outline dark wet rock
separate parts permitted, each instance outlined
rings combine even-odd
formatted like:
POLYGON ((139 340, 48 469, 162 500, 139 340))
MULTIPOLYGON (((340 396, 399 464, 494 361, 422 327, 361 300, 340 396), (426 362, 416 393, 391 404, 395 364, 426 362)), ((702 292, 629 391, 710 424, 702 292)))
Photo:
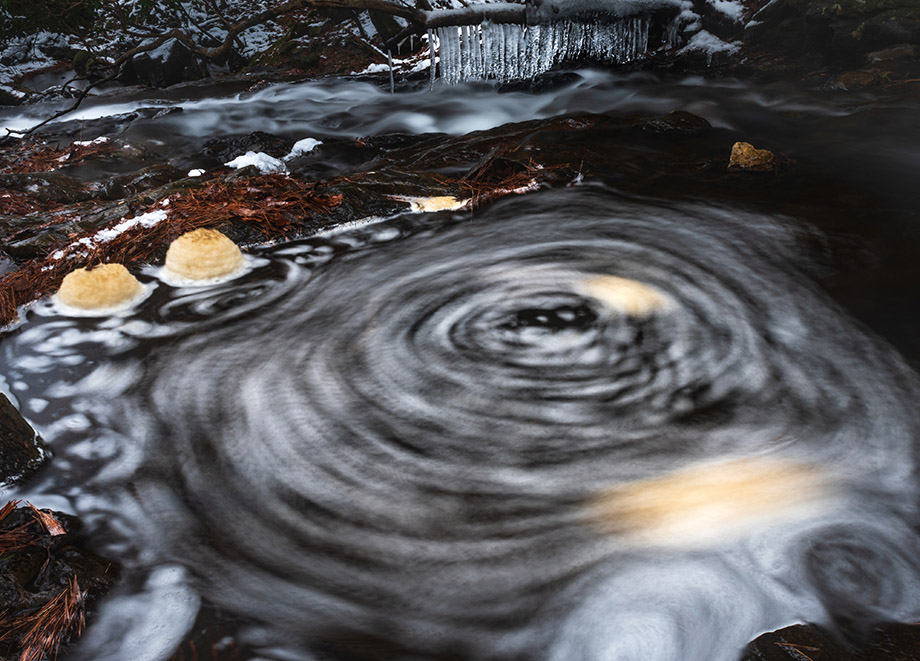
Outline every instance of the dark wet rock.
POLYGON ((643 126, 643 130, 653 133, 666 134, 695 134, 711 128, 710 124, 706 119, 685 111, 675 110, 664 116, 650 120, 643 126))
POLYGON ((256 131, 247 135, 215 138, 205 143, 202 149, 202 154, 214 158, 222 164, 250 151, 266 153, 276 158, 281 158, 289 153, 294 144, 293 140, 284 138, 260 131, 256 131))
POLYGON ((802 54, 811 53, 820 55, 826 65, 846 67, 866 63, 869 53, 903 44, 917 44, 920 40, 920 4, 915 0, 777 0, 763 7, 754 17, 754 22, 746 33, 746 49, 753 53, 766 51, 794 58, 802 54))
MULTIPOLYGON (((21 507, 5 514, 0 522, 0 538, 6 547, 5 551, 0 557, 0 609, 4 616, 0 622, 0 659, 19 659, 24 634, 29 628, 17 625, 43 608, 53 609, 68 592, 83 609, 108 591, 117 582, 120 570, 115 564, 96 555, 88 549, 85 541, 80 536, 82 525, 76 517, 47 510, 38 511, 28 507, 21 507), (79 595, 85 591, 85 599, 79 595)), ((51 627, 47 634, 66 633, 63 629, 51 627)), ((67 642, 69 636, 65 635, 62 642, 67 642)))
POLYGON ((41 202, 57 202, 69 204, 85 201, 92 198, 95 194, 93 190, 85 184, 67 175, 53 173, 30 173, 0 174, 0 188, 24 193, 41 202))
POLYGON ((45 458, 40 439, 5 395, 0 394, 0 482, 7 483, 15 482, 39 467, 45 458))
POLYGON ((123 197, 134 196, 149 190, 160 187, 183 178, 185 174, 177 168, 169 164, 161 163, 144 168, 139 171, 123 176, 114 178, 103 184, 103 194, 108 199, 118 199, 123 197))
POLYGON ((882 80, 881 74, 876 70, 857 70, 840 73, 835 78, 835 85, 838 89, 851 90, 869 87, 879 84, 882 80))
POLYGON ((22 104, 26 100, 27 96, 26 94, 6 85, 0 85, 0 106, 17 106, 22 104))
POLYGON ((920 58, 920 46, 917 45, 904 43, 895 45, 881 50, 871 52, 867 54, 867 61, 871 64, 883 64, 887 63, 898 62, 920 58))
POLYGON ((138 54, 126 64, 121 77, 122 82, 129 84, 141 84, 156 87, 167 87, 178 83, 200 79, 207 76, 207 70, 187 47, 176 39, 172 39, 152 51, 138 54))
POLYGON ((916 661, 920 656, 920 626, 908 624, 885 624, 874 629, 866 640, 854 646, 848 645, 827 631, 814 625, 797 625, 761 635, 744 650, 741 661, 788 661, 792 659, 815 661, 916 661))

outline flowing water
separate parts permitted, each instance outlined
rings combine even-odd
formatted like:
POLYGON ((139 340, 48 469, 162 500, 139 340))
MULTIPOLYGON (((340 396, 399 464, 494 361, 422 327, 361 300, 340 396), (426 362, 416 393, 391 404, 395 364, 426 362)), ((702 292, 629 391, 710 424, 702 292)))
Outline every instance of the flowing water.
MULTIPOLYGON (((166 660, 192 625, 202 598, 244 619, 234 636, 264 659, 733 659, 760 632, 805 620, 852 628, 879 620, 912 620, 920 615, 917 376, 880 333, 917 361, 914 313, 903 306, 916 273, 917 230, 906 200, 920 161, 915 143, 888 128, 917 111, 911 102, 878 97, 756 92, 744 86, 587 73, 563 89, 535 95, 464 87, 390 96, 365 83, 343 81, 289 85, 224 99, 180 101, 184 114, 133 122, 124 134, 135 141, 164 139, 180 160, 194 141, 246 127, 327 139, 397 130, 463 132, 508 121, 573 112, 661 112, 692 108, 717 125, 771 138, 793 156, 824 149, 837 177, 853 177, 884 201, 887 217, 862 209, 823 228, 856 236, 884 254, 880 273, 837 281, 829 296, 827 241, 809 222, 733 202, 629 196, 603 180, 509 199, 478 213, 396 215, 283 245, 252 248, 250 270, 238 279, 211 287, 177 288, 161 281, 156 266, 140 275, 154 290, 135 310, 113 318, 69 318, 46 300, 0 342, 0 381, 47 441, 54 456, 49 468, 13 496, 81 515, 102 551, 126 563, 126 580, 107 600, 71 660, 166 660), (846 166, 856 160, 876 166, 874 175, 855 175, 846 166)), ((821 219, 822 199, 802 215, 821 219)))

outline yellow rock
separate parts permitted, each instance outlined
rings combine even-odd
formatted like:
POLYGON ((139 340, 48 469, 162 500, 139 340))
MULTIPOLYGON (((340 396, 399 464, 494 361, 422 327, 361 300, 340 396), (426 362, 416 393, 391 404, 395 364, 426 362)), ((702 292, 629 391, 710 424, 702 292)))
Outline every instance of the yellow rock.
POLYGON ((57 300, 65 305, 86 310, 96 310, 114 308, 125 304, 140 296, 143 292, 143 288, 139 281, 121 264, 103 264, 92 269, 80 268, 68 274, 64 279, 57 294, 57 300))
POLYGON ((796 518, 826 509, 832 494, 828 477, 814 468, 796 463, 771 459, 751 458, 701 464, 660 477, 619 485, 597 495, 591 506, 591 517, 607 532, 617 533, 633 543, 655 546, 692 548, 716 544, 734 535, 747 532, 765 523, 796 518))
POLYGON ((171 243, 165 258, 165 269, 168 275, 187 280, 208 280, 231 275, 240 269, 244 263, 243 255, 234 242, 218 231, 210 229, 198 229, 182 235, 171 243))
POLYGON ((744 142, 737 142, 733 145, 728 168, 733 169, 755 171, 772 171, 778 168, 779 163, 777 158, 771 151, 762 149, 756 149, 750 143, 744 142))
POLYGON ((613 308, 634 317, 645 317, 660 311, 667 310, 673 306, 672 299, 656 288, 638 281, 611 275, 598 275, 582 281, 579 287, 585 294, 601 301, 613 308))

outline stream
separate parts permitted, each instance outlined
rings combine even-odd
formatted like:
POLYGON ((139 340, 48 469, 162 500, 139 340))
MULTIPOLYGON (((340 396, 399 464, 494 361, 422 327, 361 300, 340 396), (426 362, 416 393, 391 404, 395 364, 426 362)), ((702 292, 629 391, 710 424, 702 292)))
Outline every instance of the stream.
MULTIPOLYGON (((291 242, 248 247, 248 271, 232 281, 204 287, 173 287, 153 264, 137 275, 151 293, 132 310, 112 317, 70 317, 48 297, 30 307, 23 322, 0 336, 0 384, 47 443, 53 458, 35 478, 5 495, 80 516, 100 554, 124 563, 124 580, 101 604, 67 661, 167 661, 194 627, 202 603, 223 613, 222 658, 274 661, 325 659, 616 659, 733 661, 761 632, 810 621, 848 632, 882 621, 915 621, 920 615, 920 504, 917 481, 920 231, 915 185, 920 175, 920 96, 914 88, 835 93, 790 86, 584 70, 536 90, 466 85, 388 91, 369 81, 345 79, 275 83, 254 90, 241 81, 201 83, 156 91, 109 90, 46 131, 84 141, 106 134, 161 154, 180 169, 218 166, 199 151, 207 139, 265 131, 294 140, 312 137, 326 142, 298 170, 328 178, 360 169, 345 143, 365 135, 442 133, 451 139, 517 122, 583 115, 660 116, 678 108, 708 120, 727 153, 736 138, 780 152, 791 164, 786 174, 705 175, 670 189, 661 179, 642 187, 647 160, 695 158, 638 130, 632 149, 591 165, 573 184, 503 199, 479 210, 374 217, 291 242)), ((55 109, 46 103, 0 115, 3 126, 23 126, 55 109)), ((81 172, 87 178, 120 174, 115 162, 81 172)))

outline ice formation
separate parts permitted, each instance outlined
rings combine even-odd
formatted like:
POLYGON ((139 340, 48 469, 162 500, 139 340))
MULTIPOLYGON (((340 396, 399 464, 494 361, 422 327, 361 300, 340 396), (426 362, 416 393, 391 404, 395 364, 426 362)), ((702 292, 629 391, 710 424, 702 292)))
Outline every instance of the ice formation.
POLYGON ((642 57, 648 48, 650 19, 646 16, 637 16, 611 22, 590 20, 557 21, 541 25, 502 24, 487 22, 477 25, 451 26, 438 28, 429 32, 429 42, 434 50, 435 37, 440 49, 440 77, 449 83, 479 80, 505 81, 530 78, 566 61, 586 58, 624 63, 642 57))

